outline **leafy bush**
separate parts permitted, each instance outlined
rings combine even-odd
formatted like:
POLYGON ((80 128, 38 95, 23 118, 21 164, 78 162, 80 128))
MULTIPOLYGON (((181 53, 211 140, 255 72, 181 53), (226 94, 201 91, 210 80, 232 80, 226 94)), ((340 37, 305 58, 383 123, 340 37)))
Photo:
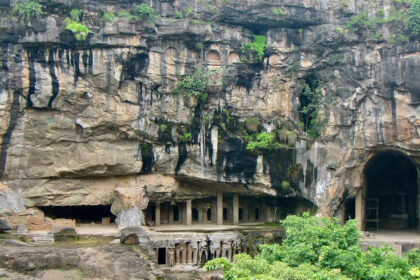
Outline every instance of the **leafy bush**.
POLYGON ((71 31, 74 35, 77 41, 82 41, 86 40, 89 33, 90 32, 88 28, 84 25, 80 23, 67 18, 65 21, 66 25, 66 29, 71 31))
POLYGON ((265 52, 266 46, 266 37, 261 35, 253 35, 254 41, 246 44, 242 45, 242 53, 248 55, 247 61, 254 63, 261 62, 265 52), (253 55, 253 53, 256 53, 256 56, 253 55))
POLYGON ((112 12, 105 12, 103 16, 104 17, 102 17, 105 22, 112 22, 115 18, 115 14, 112 12))
POLYGON ((198 70, 192 75, 186 75, 178 82, 177 86, 173 92, 175 95, 192 96, 197 97, 203 100, 207 98, 207 93, 205 92, 206 88, 209 84, 209 76, 208 72, 204 72, 203 70, 198 70))
POLYGON ((360 233, 357 229, 357 224, 355 220, 351 220, 343 226, 339 224, 337 219, 323 218, 317 218, 305 213, 302 217, 292 216, 287 217, 282 223, 286 231, 286 238, 281 245, 277 244, 271 245, 261 245, 259 254, 253 258, 244 254, 235 255, 234 263, 229 263, 227 259, 215 259, 206 263, 205 268, 209 270, 216 269, 223 270, 225 279, 289 279, 296 280, 317 279, 335 279, 346 280, 350 279, 371 280, 401 280, 420 279, 420 254, 418 250, 412 251, 402 256, 397 256, 389 246, 377 249, 371 248, 364 252, 360 249, 359 242, 360 233))
POLYGON ((190 8, 186 8, 185 11, 185 15, 186 17, 190 17, 193 13, 193 10, 190 8))
POLYGON ((16 4, 13 8, 12 13, 30 26, 31 25, 31 21, 35 19, 38 19, 42 13, 42 6, 38 2, 32 1, 28 1, 24 2, 20 2, 16 4))
POLYGON ((420 35, 420 0, 413 0, 413 1, 410 8, 407 13, 407 25, 412 34, 416 35, 420 35))
POLYGON ((79 9, 72 9, 70 13, 70 18, 74 21, 79 22, 81 19, 82 15, 82 11, 79 9))
POLYGON ((182 11, 177 11, 175 14, 175 18, 178 19, 179 19, 183 18, 183 14, 182 11))
POLYGON ((194 49, 197 51, 202 51, 204 48, 204 44, 202 42, 198 42, 194 45, 194 49))
POLYGON ((180 140, 182 141, 180 142, 189 142, 191 140, 191 136, 192 137, 190 132, 189 132, 185 133, 185 134, 181 136, 180 140))
POLYGON ((333 99, 325 96, 323 94, 320 86, 317 86, 317 81, 312 79, 309 83, 305 82, 303 86, 303 90, 300 98, 301 104, 300 111, 304 124, 304 130, 307 131, 310 137, 315 139, 319 137, 322 129, 326 122, 326 118, 322 117, 320 113, 321 110, 325 110, 327 107, 333 103, 333 99))
POLYGON ((352 31, 360 34, 363 30, 367 28, 372 26, 372 22, 369 21, 368 13, 365 11, 360 14, 361 15, 356 15, 352 17, 350 21, 346 26, 348 29, 352 31))
POLYGON ((253 152, 257 150, 266 149, 268 149, 272 147, 273 139, 273 134, 266 132, 260 132, 256 137, 256 141, 249 141, 246 148, 249 151, 253 152))
POLYGON ((156 11, 151 7, 144 3, 141 4, 137 5, 136 5, 134 9, 134 14, 141 17, 152 18, 156 18, 157 16, 156 11))

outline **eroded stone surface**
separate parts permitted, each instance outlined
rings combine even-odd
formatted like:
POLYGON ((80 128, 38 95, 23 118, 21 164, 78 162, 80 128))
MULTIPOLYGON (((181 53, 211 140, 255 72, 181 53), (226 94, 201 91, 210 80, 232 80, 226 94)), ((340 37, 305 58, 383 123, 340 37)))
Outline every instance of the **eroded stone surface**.
MULTIPOLYGON (((118 18, 112 23, 103 23, 100 19, 104 6, 94 0, 81 3, 81 9, 88 9, 91 19, 88 25, 93 31, 86 43, 76 44, 48 2, 44 5, 47 12, 34 27, 25 27, 14 17, 1 20, 0 115, 1 152, 0 157, 0 211, 21 212, 25 206, 66 205, 108 205, 115 202, 115 188, 143 187, 148 198, 156 200, 186 199, 209 196, 218 189, 233 190, 253 195, 298 196, 309 200, 319 207, 319 213, 328 216, 337 215, 345 199, 354 195, 363 184, 363 168, 375 153, 386 150, 401 152, 409 157, 418 168, 420 160, 419 119, 418 105, 420 86, 416 75, 420 66, 420 56, 418 39, 399 45, 389 42, 393 26, 381 26, 384 40, 370 40, 369 34, 339 33, 351 16, 365 10, 375 13, 369 1, 351 2, 344 8, 339 0, 319 1, 275 1, 271 3, 258 1, 211 1, 205 5, 194 5, 188 0, 169 2, 153 1, 152 5, 162 17, 153 20, 136 22, 118 18), (325 129, 317 140, 311 140, 299 127, 299 85, 309 77, 318 78, 324 93, 332 96, 335 100, 324 113, 327 118, 325 129), (268 132, 286 122, 289 131, 297 135, 295 141, 287 141, 288 147, 259 155, 248 153, 242 132, 236 129, 250 117, 259 118, 262 125, 268 132), (194 98, 176 96, 171 93, 182 76, 201 68, 215 70, 204 106, 194 98), (241 45, 253 40, 244 27, 267 36, 268 51, 260 66, 241 63, 241 45), (174 19, 175 13, 193 6, 191 18, 174 19), (284 15, 274 15, 272 8, 282 8, 284 15), (283 180, 292 185, 292 191, 282 188, 283 180), (188 143, 181 139, 190 132, 188 143), (203 43, 202 49, 195 47, 197 43, 203 43)), ((107 5, 107 9, 114 11, 133 8, 127 1, 107 5)), ((55 1, 58 9, 69 8, 66 1, 55 1)), ((382 8, 390 11, 392 3, 386 2, 382 8)))

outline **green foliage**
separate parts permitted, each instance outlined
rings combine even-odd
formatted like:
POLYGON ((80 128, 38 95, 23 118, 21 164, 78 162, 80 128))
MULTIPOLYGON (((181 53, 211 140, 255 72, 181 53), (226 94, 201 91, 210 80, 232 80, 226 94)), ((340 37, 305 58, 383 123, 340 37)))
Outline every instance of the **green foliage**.
POLYGON ((394 43, 398 44, 407 43, 409 41, 409 37, 403 33, 398 33, 400 34, 392 34, 391 38, 390 39, 392 43, 394 43))
POLYGON ((189 142, 191 139, 191 134, 192 133, 189 132, 185 133, 185 134, 181 136, 180 140, 182 141, 180 142, 189 142))
POLYGON ((198 42, 194 45, 194 49, 197 51, 202 51, 204 48, 204 44, 202 42, 198 42))
POLYGON ((410 8, 407 13, 407 25, 410 31, 413 35, 420 35, 420 0, 413 0, 413 1, 410 8))
POLYGON ((38 19, 42 13, 42 6, 38 2, 32 1, 26 1, 24 2, 20 2, 16 4, 13 8, 12 13, 24 22, 28 24, 30 27, 32 20, 37 19, 38 19))
POLYGON ((411 269, 410 268, 409 274, 415 279, 420 279, 420 269, 419 267, 415 267, 411 269))
POLYGON ((271 11, 273 15, 281 16, 285 15, 285 13, 283 9, 279 7, 280 8, 272 8, 271 11))
POLYGON ((336 30, 339 35, 344 35, 344 31, 341 27, 337 27, 336 30))
POLYGON ((246 148, 249 151, 253 152, 257 150, 266 149, 270 149, 268 148, 272 147, 273 139, 273 134, 266 132, 260 132, 256 137, 256 141, 249 141, 246 148))
POLYGON ((190 17, 193 13, 193 10, 190 8, 186 8, 184 13, 186 17, 190 17))
MULTIPOLYGON (((320 111, 325 109, 334 101, 330 98, 328 98, 322 94, 321 87, 318 86, 316 87, 305 82, 303 91, 300 98, 301 102, 300 112, 302 115, 303 121, 305 125, 304 130, 307 131, 310 137, 315 138, 319 137, 322 129, 327 120, 320 115, 320 111)), ((313 85, 314 81, 311 82, 313 85)))
POLYGON ((201 100, 205 100, 207 98, 207 94, 205 91, 210 82, 209 77, 209 73, 202 70, 198 70, 192 75, 186 75, 178 82, 177 86, 173 92, 174 94, 179 95, 188 96, 192 96, 200 98, 201 100))
POLYGON ((136 5, 134 9, 134 14, 141 17, 152 18, 156 18, 157 16, 157 14, 155 10, 151 7, 144 3, 138 5, 136 5))
POLYGON ((242 45, 242 53, 248 55, 247 61, 254 63, 261 62, 265 52, 266 48, 266 36, 258 35, 253 35, 254 41, 246 44, 242 45), (256 55, 253 54, 256 53, 256 55))
POLYGON ((112 22, 115 18, 115 14, 112 12, 106 12, 102 15, 104 16, 102 17, 105 22, 112 22))
POLYGON ((120 18, 126 18, 132 20, 136 20, 136 21, 140 19, 140 17, 132 14, 130 11, 126 10, 120 10, 117 15, 120 18))
POLYGON ((177 11, 175 14, 175 18, 178 19, 179 19, 183 18, 183 14, 182 11, 177 11))
POLYGON ((72 9, 70 12, 70 16, 71 20, 78 22, 81 21, 82 13, 83 12, 79 9, 72 9))
POLYGON ((366 11, 365 11, 361 13, 361 14, 353 16, 350 21, 351 22, 347 23, 346 27, 350 30, 357 33, 361 33, 366 27, 370 27, 371 25, 371 23, 369 21, 368 15, 366 11))
POLYGON ((281 188, 284 190, 289 190, 291 187, 290 183, 288 181, 284 180, 283 180, 281 184, 281 188))
POLYGON ((337 219, 323 218, 317 218, 304 213, 302 217, 292 216, 287 217, 282 223, 286 231, 286 238, 281 245, 260 245, 260 253, 253 258, 245 254, 236 255, 233 263, 229 263, 227 259, 215 259, 206 263, 205 270, 220 269, 224 271, 224 279, 281 279, 304 280, 308 279, 319 280, 347 280, 351 279, 370 280, 401 280, 420 279, 420 254, 418 250, 410 252, 402 256, 396 255, 391 248, 387 247, 377 249, 371 248, 364 253, 359 246, 359 234, 356 221, 352 220, 341 226, 337 219))
POLYGON ((84 25, 80 23, 67 18, 66 20, 65 18, 66 28, 66 29, 71 31, 74 35, 77 41, 82 41, 86 40, 89 33, 90 32, 88 28, 84 25))

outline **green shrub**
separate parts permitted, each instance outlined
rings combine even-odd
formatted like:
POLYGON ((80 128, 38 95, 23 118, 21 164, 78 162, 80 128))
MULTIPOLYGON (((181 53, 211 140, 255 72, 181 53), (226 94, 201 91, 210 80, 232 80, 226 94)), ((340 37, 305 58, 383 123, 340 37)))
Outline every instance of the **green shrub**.
POLYGON ((175 14, 175 18, 178 19, 179 19, 183 18, 183 14, 182 11, 177 11, 175 14))
POLYGON ((173 92, 174 94, 179 95, 188 96, 192 96, 200 98, 201 100, 205 100, 207 98, 207 94, 205 91, 210 81, 208 72, 204 72, 203 70, 198 70, 192 75, 186 75, 178 82, 177 86, 173 92))
POLYGON ((81 21, 82 14, 82 10, 78 9, 72 9, 70 12, 70 18, 74 21, 78 22, 81 21))
POLYGON ((190 141, 191 139, 191 134, 192 133, 189 132, 185 133, 185 134, 181 136, 180 140, 185 143, 190 141))
POLYGON ((156 18, 157 16, 157 14, 155 10, 151 7, 144 3, 138 5, 136 5, 134 9, 134 14, 141 17, 152 18, 156 18))
POLYGON ((202 42, 198 42, 194 45, 194 49, 197 51, 200 51, 204 49, 204 44, 202 42))
POLYGON ((253 152, 257 150, 265 149, 269 149, 272 148, 273 138, 273 134, 266 132, 260 132, 256 137, 256 141, 249 141, 246 148, 249 151, 253 152))
POLYGON ((393 34, 390 39, 392 43, 398 44, 407 43, 409 41, 409 37, 403 33, 398 33, 400 34, 393 34))
POLYGON ((16 4, 13 8, 12 13, 24 22, 28 24, 29 26, 31 25, 31 21, 35 19, 38 19, 42 13, 42 6, 38 2, 32 1, 28 1, 24 2, 20 2, 16 4))
POLYGON ((112 12, 106 12, 102 15, 104 16, 102 17, 105 22, 112 22, 115 18, 115 14, 112 12))
POLYGON ((304 130, 307 131, 309 136, 314 139, 320 136, 321 131, 325 124, 327 120, 320 112, 326 109, 333 103, 333 99, 330 97, 324 96, 320 86, 316 86, 317 82, 316 80, 311 80, 308 85, 307 81, 304 84, 302 93, 300 98, 301 104, 300 111, 304 125, 304 130))
POLYGON ((234 263, 230 263, 227 259, 215 259, 208 262, 204 266, 206 270, 221 269, 224 273, 224 279, 280 279, 303 280, 309 279, 324 280, 347 280, 351 279, 366 280, 402 280, 419 279, 420 275, 420 254, 418 250, 412 251, 402 256, 396 255, 392 248, 386 247, 377 249, 369 248, 367 252, 362 251, 359 245, 360 234, 355 220, 348 221, 345 225, 341 226, 337 219, 312 217, 305 213, 302 217, 289 216, 281 223, 286 232, 286 238, 281 245, 277 244, 271 245, 260 245, 260 253, 253 258, 245 254, 239 254, 234 257, 234 263))
POLYGON ((186 8, 184 13, 186 17, 190 17, 193 13, 193 10, 190 8, 186 8))
POLYGON ((66 25, 66 29, 71 31, 74 35, 77 41, 82 41, 86 40, 89 33, 90 32, 88 28, 84 25, 80 23, 67 18, 65 21, 66 25))
POLYGON ((420 0, 413 0, 413 1, 410 8, 407 13, 407 25, 409 29, 413 35, 420 35, 420 0))
POLYGON ((254 41, 246 44, 242 45, 242 53, 248 55, 247 61, 251 62, 252 63, 261 62, 265 52, 266 48, 266 37, 261 35, 253 35, 254 41), (257 53, 255 57, 253 53, 257 53))
POLYGON ((349 30, 354 31, 352 32, 360 33, 365 29, 368 27, 371 27, 371 23, 369 20, 368 15, 366 11, 365 11, 360 14, 361 15, 356 15, 352 17, 350 21, 346 26, 349 30))

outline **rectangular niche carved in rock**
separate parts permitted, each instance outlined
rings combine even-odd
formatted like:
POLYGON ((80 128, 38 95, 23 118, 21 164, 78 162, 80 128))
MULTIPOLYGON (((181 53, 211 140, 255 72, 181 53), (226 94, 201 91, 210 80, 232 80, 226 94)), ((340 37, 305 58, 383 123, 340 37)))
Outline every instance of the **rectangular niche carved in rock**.
POLYGON ((45 216, 55 219, 73 219, 77 221, 75 222, 81 224, 86 223, 93 223, 100 224, 106 222, 106 224, 110 223, 114 223, 116 218, 111 212, 111 205, 79 205, 75 206, 39 206, 38 208, 44 212, 45 216))

